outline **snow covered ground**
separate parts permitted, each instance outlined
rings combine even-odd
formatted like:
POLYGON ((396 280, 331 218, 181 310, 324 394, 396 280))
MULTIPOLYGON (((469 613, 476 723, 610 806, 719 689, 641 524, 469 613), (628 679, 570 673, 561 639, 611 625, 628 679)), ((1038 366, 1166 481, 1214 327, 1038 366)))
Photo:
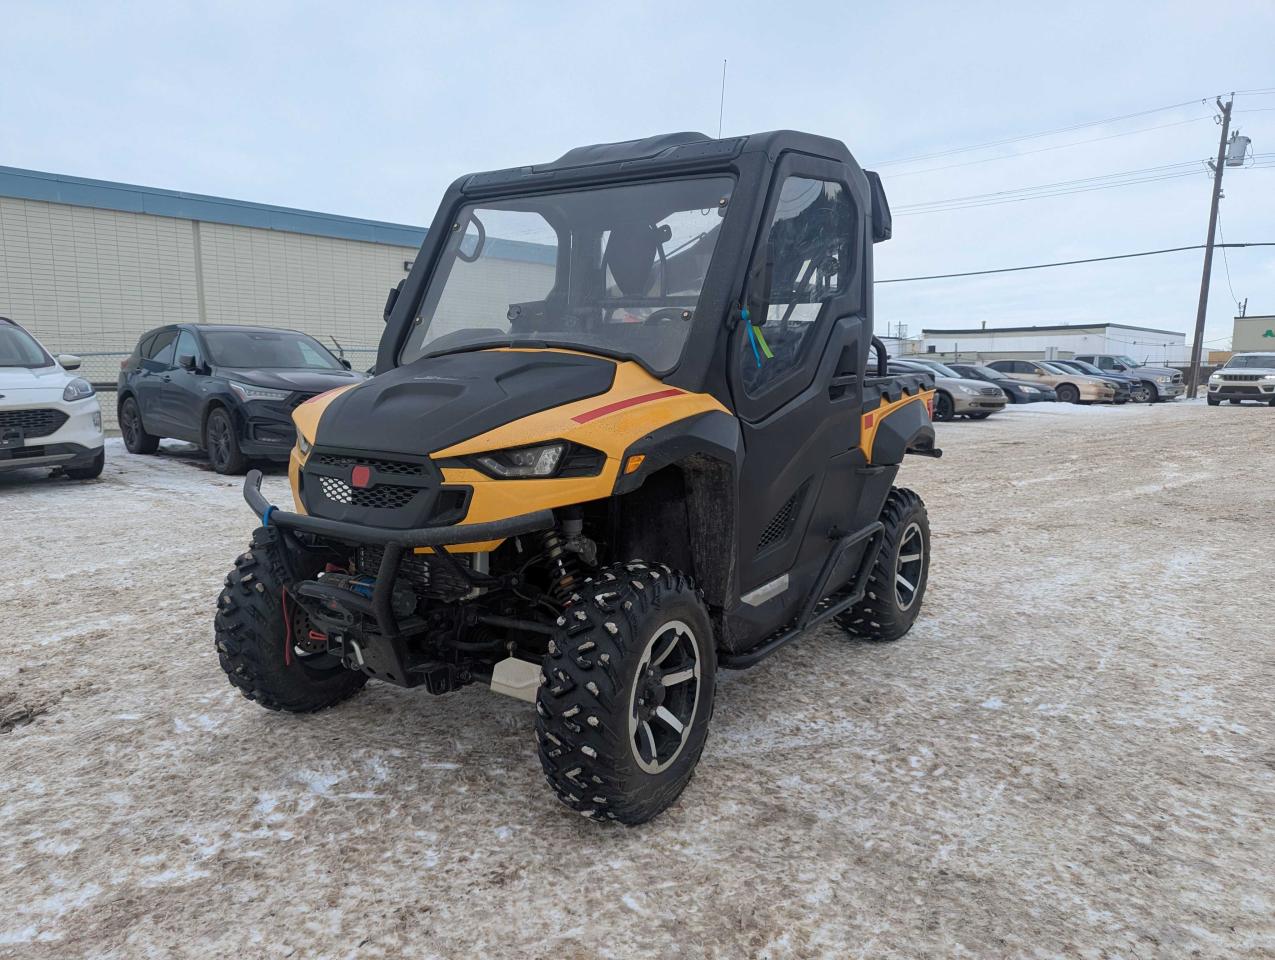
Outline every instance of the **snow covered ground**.
MULTIPOLYGON (((166 445, 160 457, 132 458, 111 440, 104 478, 89 484, 0 476, 0 544, 6 564, 0 616, 0 957, 112 957, 616 957, 1269 957, 1275 955, 1275 617, 1272 612, 1275 523, 1275 410, 1190 403, 1113 409, 1040 405, 940 427, 943 460, 910 460, 900 478, 928 500, 935 537, 930 593, 915 631, 893 646, 853 644, 830 628, 721 683, 713 729, 697 776, 675 808, 643 829, 603 828, 571 815, 553 799, 538 772, 529 706, 472 688, 444 699, 375 684, 340 709, 306 718, 271 714, 244 700, 223 680, 211 642, 211 616, 222 576, 254 527, 235 482, 214 475, 190 449, 166 445)), ((284 477, 274 474, 266 492, 286 503, 284 477)))

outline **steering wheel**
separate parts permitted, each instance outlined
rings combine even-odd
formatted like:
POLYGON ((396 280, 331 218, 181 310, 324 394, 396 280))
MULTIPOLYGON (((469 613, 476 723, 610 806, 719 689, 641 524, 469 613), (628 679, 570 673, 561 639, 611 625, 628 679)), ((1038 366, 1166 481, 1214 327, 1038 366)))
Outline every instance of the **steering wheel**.
POLYGON ((645 324, 650 325, 663 322, 670 322, 676 320, 689 319, 689 310, 679 307, 666 307, 658 309, 648 316, 644 321, 645 324))

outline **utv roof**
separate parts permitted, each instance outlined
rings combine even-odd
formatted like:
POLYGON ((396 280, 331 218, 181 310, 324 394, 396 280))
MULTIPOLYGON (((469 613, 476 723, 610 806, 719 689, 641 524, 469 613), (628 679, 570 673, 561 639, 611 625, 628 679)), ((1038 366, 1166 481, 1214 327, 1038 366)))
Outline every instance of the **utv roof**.
POLYGON ((621 175, 638 169, 654 171, 721 165, 744 152, 766 152, 774 156, 784 150, 795 150, 843 162, 856 163, 846 145, 838 140, 790 130, 779 130, 726 139, 714 139, 699 132, 679 132, 614 143, 598 144, 571 149, 553 162, 474 174, 462 180, 462 190, 467 194, 488 192, 516 183, 553 182, 621 175))

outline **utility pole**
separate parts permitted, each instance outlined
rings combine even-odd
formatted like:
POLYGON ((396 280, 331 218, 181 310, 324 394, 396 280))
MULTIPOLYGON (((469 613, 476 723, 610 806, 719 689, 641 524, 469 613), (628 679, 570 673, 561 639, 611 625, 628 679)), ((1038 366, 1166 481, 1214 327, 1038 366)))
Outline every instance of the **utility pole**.
POLYGON ((1216 161, 1213 166, 1214 180, 1200 292, 1188 380, 1187 397, 1195 398, 1198 386, 1203 334, 1205 324, 1216 228, 1223 173, 1226 164, 1229 126, 1234 93, 1225 105, 1218 96, 1216 102, 1221 112, 1221 133, 1216 161))

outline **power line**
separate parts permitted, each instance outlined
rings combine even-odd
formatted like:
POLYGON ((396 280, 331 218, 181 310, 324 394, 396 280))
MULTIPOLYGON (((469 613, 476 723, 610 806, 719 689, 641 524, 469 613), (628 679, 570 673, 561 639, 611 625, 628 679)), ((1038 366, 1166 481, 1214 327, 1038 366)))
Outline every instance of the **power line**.
POLYGON ((1199 161, 1193 160, 1182 162, 1075 179, 1034 185, 1018 188, 937 200, 925 201, 899 205, 895 210, 902 211, 972 201, 1014 196, 1084 185, 1136 176, 1165 174, 1170 171, 1180 171, 1198 173, 1199 161))
POLYGON ((1239 300, 1234 291, 1231 277, 1229 269, 1229 263, 1226 252, 1226 246, 1224 234, 1222 227, 1220 210, 1219 209, 1218 229, 1219 235, 1222 241, 1221 245, 1225 271, 1227 279, 1228 286, 1232 299, 1236 304, 1238 310, 1239 304, 1239 300))
MULTIPOLYGON (((957 278, 1026 271, 1040 269, 1144 257, 1194 250, 1203 249, 1205 244, 1191 245, 1132 253, 1028 265, 944 274, 882 279, 873 280, 878 284, 957 278)), ((1234 248, 1257 247, 1275 247, 1275 241, 1271 242, 1259 242, 1220 244, 1214 245, 1234 248)))
POLYGON ((889 174, 890 179, 895 180, 899 178, 1005 160, 1015 159, 1045 152, 1049 152, 1153 131, 1197 122, 1211 118, 1208 116, 1200 116, 1139 129, 1115 133, 1093 138, 992 157, 924 168, 925 169, 889 174))
POLYGON ((1197 176, 1196 171, 1184 171, 1121 181, 1113 183, 1103 183, 1018 197, 1012 197, 978 202, 962 203, 917 210, 904 209, 895 216, 911 216, 953 211, 1068 196, 1126 186, 1182 179, 1197 176))
POLYGON ((1037 133, 1015 136, 937 152, 878 162, 876 167, 900 164, 970 152, 985 148, 1056 135, 1090 127, 1137 118, 1197 104, 1201 100, 1191 100, 1123 115, 1078 123, 1037 133))

